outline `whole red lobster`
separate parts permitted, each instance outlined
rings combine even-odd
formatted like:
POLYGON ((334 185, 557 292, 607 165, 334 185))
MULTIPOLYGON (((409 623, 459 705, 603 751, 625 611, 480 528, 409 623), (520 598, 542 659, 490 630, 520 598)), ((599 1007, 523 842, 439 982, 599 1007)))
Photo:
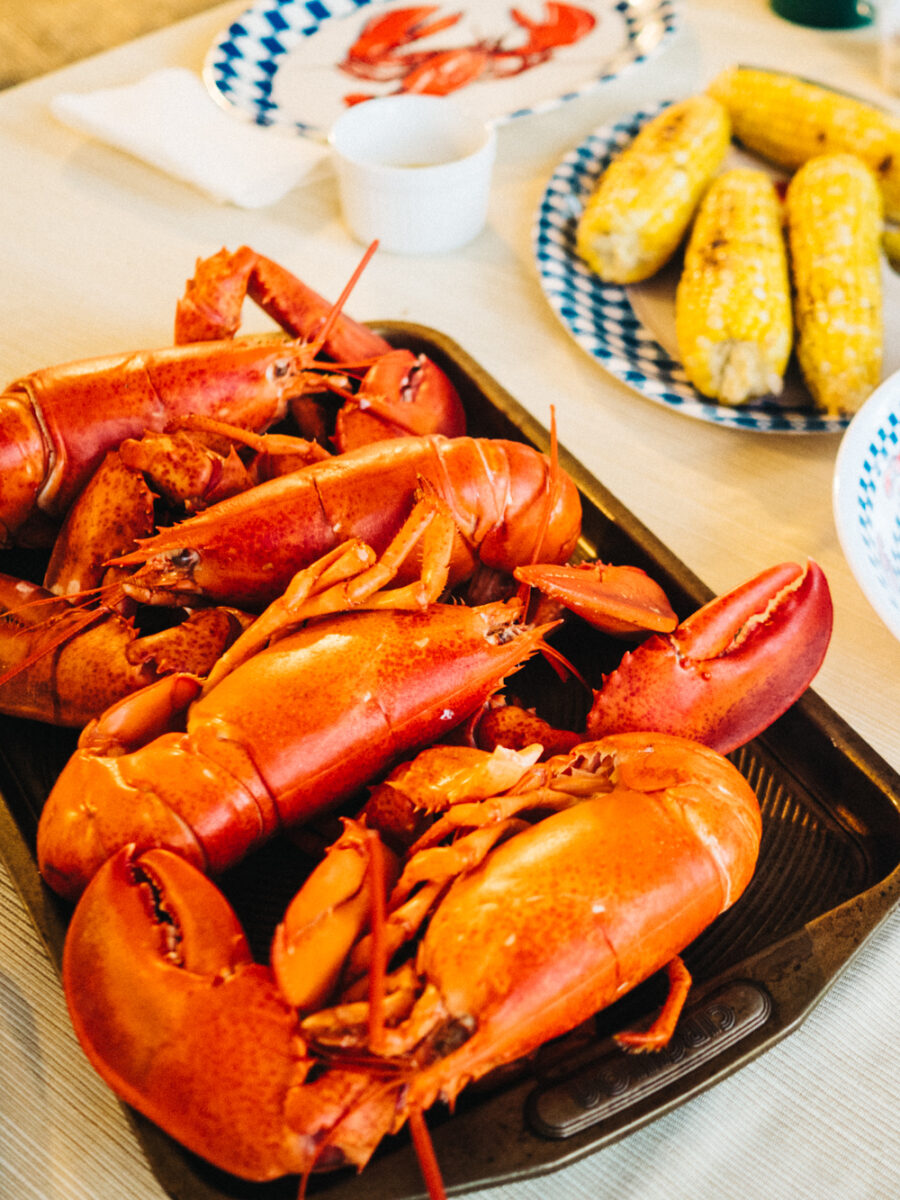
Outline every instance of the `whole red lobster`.
POLYGON ((310 411, 318 414, 309 432, 341 449, 412 432, 463 433, 465 416, 454 385, 428 357, 397 349, 341 311, 352 281, 334 306, 278 264, 245 247, 200 260, 176 311, 176 342, 186 344, 163 350, 74 363, 34 373, 12 384, 0 401, 0 525, 11 541, 54 544, 41 589, 7 574, 0 582, 0 603, 4 611, 0 649, 0 707, 5 712, 80 727, 120 697, 178 668, 204 674, 249 618, 233 609, 191 614, 189 621, 143 637, 133 621, 136 606, 117 589, 104 589, 105 605, 75 611, 52 595, 84 601, 90 591, 113 580, 106 563, 154 531, 162 502, 169 514, 196 511, 267 478, 330 455, 318 441, 253 434, 282 419, 294 404, 308 424, 310 411), (296 340, 262 337, 234 340, 247 293, 296 340), (335 422, 318 413, 321 388, 338 394, 341 405, 335 422), (85 663, 97 664, 88 680, 85 663))
POLYGON ((64 982, 74 1028, 91 1062, 117 1093, 192 1150, 229 1172, 255 1181, 342 1165, 364 1166, 382 1137, 409 1121, 421 1152, 431 1196, 444 1195, 429 1154, 421 1114, 439 1098, 451 1104, 465 1084, 563 1034, 664 966, 673 984, 670 999, 650 1030, 620 1035, 622 1045, 636 1050, 666 1044, 690 981, 677 956, 714 918, 737 900, 753 874, 760 837, 760 813, 752 789, 727 759, 695 743, 661 734, 625 734, 589 742, 536 767, 526 755, 495 768, 467 766, 464 782, 439 790, 442 811, 425 837, 400 860, 400 882, 386 899, 378 835, 352 822, 300 894, 276 938, 276 972, 253 961, 239 923, 219 890, 184 859, 168 851, 124 848, 101 868, 75 909, 65 945, 64 982), (414 939, 417 952, 384 978, 383 960, 414 939), (373 922, 373 938, 358 942, 371 906, 388 914, 373 922), (297 987, 310 1004, 284 998, 297 987), (322 988, 338 1005, 322 1009, 322 988), (369 976, 353 986, 361 961, 369 976))
POLYGON ((346 383, 348 411, 343 418, 339 449, 403 432, 441 432, 451 436, 464 432, 462 409, 454 387, 436 365, 401 351, 342 313, 343 303, 375 247, 370 247, 336 305, 330 303, 278 264, 242 246, 234 255, 225 250, 199 262, 176 312, 176 346, 91 359, 41 369, 12 382, 0 397, 0 544, 51 545, 59 523, 109 450, 149 430, 163 432, 186 415, 198 414, 259 431, 284 418, 289 401, 310 392, 318 375, 332 376, 346 366, 364 376, 361 396, 346 383), (243 299, 248 290, 293 339, 259 335, 235 339, 243 299))

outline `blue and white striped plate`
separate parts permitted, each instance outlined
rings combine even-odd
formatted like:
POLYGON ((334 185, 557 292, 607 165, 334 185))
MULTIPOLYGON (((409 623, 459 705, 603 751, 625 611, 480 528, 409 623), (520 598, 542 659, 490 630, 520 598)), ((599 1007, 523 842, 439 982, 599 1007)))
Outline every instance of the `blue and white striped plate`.
POLYGON ((647 398, 693 417, 738 429, 772 432, 815 433, 841 432, 849 424, 849 417, 828 417, 816 412, 793 366, 785 379, 785 389, 779 397, 762 397, 737 407, 717 404, 703 397, 689 382, 677 359, 674 332, 674 291, 678 266, 672 266, 647 283, 625 287, 602 283, 575 250, 575 226, 589 196, 611 157, 633 139, 641 125, 665 106, 660 106, 632 114, 598 129, 560 162, 545 191, 534 223, 533 246, 543 290, 563 325, 581 346, 616 377, 647 398))
MULTIPOLYGON (((351 93, 382 95, 397 91, 397 80, 374 81, 349 75, 340 65, 368 21, 413 6, 394 0, 259 0, 218 37, 207 56, 202 75, 215 100, 260 125, 283 125, 309 137, 324 138, 351 93)), ((572 45, 556 47, 544 62, 503 78, 483 78, 454 93, 461 106, 494 123, 551 109, 583 94, 655 54, 681 24, 679 0, 577 0, 574 6, 596 17, 593 29, 572 45)), ((521 0, 517 6, 506 0, 479 0, 469 3, 435 5, 427 24, 459 14, 459 19, 447 28, 396 47, 396 55, 497 44, 501 38, 506 49, 520 45, 527 34, 511 13, 516 9, 527 21, 546 21, 548 11, 542 0, 521 0)))
POLYGON ((840 444, 834 473, 833 502, 836 527, 843 552, 866 597, 893 634, 900 640, 900 371, 885 379, 853 418, 840 444))

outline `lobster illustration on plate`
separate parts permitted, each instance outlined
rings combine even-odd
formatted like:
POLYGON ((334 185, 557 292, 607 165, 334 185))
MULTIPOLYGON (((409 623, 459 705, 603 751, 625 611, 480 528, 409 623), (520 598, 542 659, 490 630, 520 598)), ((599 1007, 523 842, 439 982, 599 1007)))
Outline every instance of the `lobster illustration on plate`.
MULTIPOLYGON (((342 453, 332 429, 324 441, 243 427, 217 408, 178 410, 146 437, 99 428, 105 459, 77 500, 41 509, 42 484, 25 507, 19 485, 7 529, 33 530, 41 513, 63 523, 43 586, 8 579, 8 632, 21 622, 24 642, 0 689, 41 678, 19 711, 85 727, 40 817, 37 857, 45 880, 75 905, 64 954, 64 986, 75 1029, 92 1063, 117 1093, 205 1159, 251 1181, 366 1163, 384 1136, 409 1126, 432 1198, 444 1194, 422 1115, 437 1102, 452 1103, 464 1086, 566 1032, 657 971, 667 971, 670 995, 651 1025, 618 1035, 624 1050, 652 1050, 668 1042, 691 982, 679 954, 747 888, 758 853, 761 817, 752 788, 723 756, 761 732, 805 690, 825 656, 833 619, 828 584, 815 562, 774 566, 679 621, 660 586, 631 565, 574 561, 582 524, 581 495, 557 458, 519 442, 430 429, 430 394, 453 387, 426 368, 398 383, 391 366, 372 392, 377 429, 359 423, 342 453), (257 963, 217 880, 264 843, 326 818, 343 826, 288 907, 272 941, 271 965, 257 963), (582 681, 591 694, 585 721, 563 730, 499 695, 504 683, 538 655, 567 670, 552 642, 561 626, 634 643, 613 671, 582 681), (189 615, 172 630, 137 636, 129 614, 173 608, 189 615), (78 679, 80 653, 93 644, 94 675, 103 676, 104 647, 119 646, 103 681, 78 679), (427 417, 391 426, 421 390, 427 417), (185 510, 157 529, 159 497, 185 510)), ((391 352, 253 250, 202 259, 178 309, 176 337, 228 364, 247 293, 285 325, 299 364, 270 412, 323 390, 350 406, 391 352), (311 343, 297 337, 293 302, 302 305, 311 343)), ((34 385, 6 396, 11 446, 20 412, 38 412, 34 385)))
MULTIPOLYGON (((546 63, 558 48, 577 43, 593 30, 598 18, 585 7, 547 1, 539 18, 529 16, 522 8, 509 9, 515 32, 476 40, 471 45, 407 48, 455 27, 463 13, 457 12, 439 15, 440 5, 422 5, 392 9, 369 19, 339 65, 344 72, 367 81, 396 83, 399 92, 447 95, 478 81, 508 78, 546 63)), ((344 98, 349 105, 371 98, 370 94, 352 93, 344 98)))

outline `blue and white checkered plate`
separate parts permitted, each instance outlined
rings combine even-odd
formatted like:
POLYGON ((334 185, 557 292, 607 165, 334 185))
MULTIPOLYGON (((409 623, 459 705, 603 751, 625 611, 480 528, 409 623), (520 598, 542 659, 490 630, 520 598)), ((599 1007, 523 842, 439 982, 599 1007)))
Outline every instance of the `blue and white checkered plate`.
MULTIPOLYGON (((397 90, 397 81, 356 78, 340 65, 370 19, 390 15, 390 9, 413 7, 401 0, 259 0, 219 36, 206 57, 203 74, 208 90, 221 105, 258 124, 284 126, 311 138, 323 139, 346 105, 348 94, 386 95, 397 90)), ((546 61, 513 75, 478 79, 453 94, 459 106, 495 123, 550 110, 589 91, 655 54, 681 24, 679 0, 575 0, 575 6, 596 17, 593 28, 572 45, 555 47, 546 61)), ((523 44, 527 31, 511 14, 515 8, 530 22, 546 20, 544 0, 474 0, 470 3, 441 4, 426 18, 428 25, 459 13, 459 19, 444 29, 396 47, 396 55, 497 43, 500 38, 507 49, 523 44)))
MULTIPOLYGON (((692 387, 678 361, 674 319, 674 296, 680 262, 675 262, 646 283, 624 287, 602 283, 575 252, 575 225, 600 174, 614 154, 632 140, 640 126, 665 105, 635 113, 594 131, 583 143, 566 155, 554 172, 540 204, 533 231, 534 252, 544 293, 566 329, 606 370, 646 398, 693 417, 737 429, 803 434, 840 432, 848 426, 850 417, 828 417, 816 411, 793 362, 788 370, 781 396, 760 397, 737 407, 713 403, 692 387)), ((886 323, 884 374, 900 368, 900 349, 888 328, 892 312, 900 313, 900 278, 885 268, 884 289, 886 323)), ((760 162, 735 148, 725 166, 760 162)))
POLYGON ((879 386, 853 418, 840 444, 834 473, 833 502, 835 522, 842 550, 857 580, 870 603, 894 635, 900 640, 900 372, 895 372, 879 386))

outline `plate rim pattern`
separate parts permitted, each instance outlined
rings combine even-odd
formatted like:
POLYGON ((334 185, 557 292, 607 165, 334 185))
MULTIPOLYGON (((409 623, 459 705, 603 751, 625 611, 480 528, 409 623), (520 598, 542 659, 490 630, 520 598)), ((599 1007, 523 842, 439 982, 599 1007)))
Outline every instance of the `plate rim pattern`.
MULTIPOLYGON (((274 87, 280 65, 293 48, 307 38, 315 35, 326 21, 350 17, 375 7, 385 7, 395 0, 257 0, 216 37, 205 57, 201 75, 209 92, 220 105, 259 125, 289 128, 303 136, 324 140, 328 131, 283 111, 274 97, 274 87)), ((546 112, 581 96, 654 56, 682 25, 682 0, 614 0, 607 8, 620 14, 625 27, 626 43, 603 65, 602 70, 575 89, 491 119, 492 124, 502 124, 522 117, 546 112), (651 21, 658 23, 655 40, 644 37, 651 21)))
POLYGON ((840 445, 835 465, 833 492, 834 519, 841 548, 862 591, 882 620, 896 637, 900 638, 900 496, 887 521, 879 519, 877 500, 887 485, 900 491, 900 371, 883 381, 854 417, 840 445))

